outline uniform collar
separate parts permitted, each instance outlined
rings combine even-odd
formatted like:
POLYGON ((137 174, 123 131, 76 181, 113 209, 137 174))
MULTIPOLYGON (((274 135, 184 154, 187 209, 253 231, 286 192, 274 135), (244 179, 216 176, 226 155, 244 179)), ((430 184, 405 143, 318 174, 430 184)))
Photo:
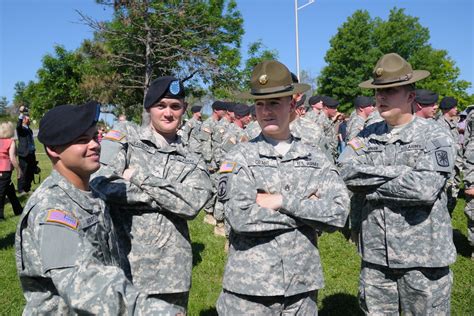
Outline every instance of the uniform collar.
POLYGON ((257 143, 259 156, 269 157, 274 158, 280 158, 284 161, 287 161, 310 156, 311 154, 306 148, 306 146, 302 146, 302 143, 298 141, 300 137, 296 137, 292 133, 293 141, 289 150, 283 157, 278 153, 274 149, 273 145, 266 141, 262 133, 260 133, 258 137, 254 141, 257 143))
POLYGON ((70 197, 70 199, 80 206, 81 208, 90 212, 96 212, 101 210, 100 206, 103 206, 104 202, 96 197, 93 191, 83 191, 77 188, 70 183, 67 179, 63 177, 60 173, 53 169, 51 173, 52 184, 57 185, 64 193, 70 197))

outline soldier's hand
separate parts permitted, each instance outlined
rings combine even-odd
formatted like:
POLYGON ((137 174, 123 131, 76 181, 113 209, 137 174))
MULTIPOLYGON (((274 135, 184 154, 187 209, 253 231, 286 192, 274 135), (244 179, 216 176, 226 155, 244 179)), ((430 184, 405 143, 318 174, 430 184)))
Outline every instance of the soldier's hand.
POLYGON ((474 197, 474 188, 468 188, 470 189, 465 189, 464 191, 465 195, 470 197, 474 197))
POLYGON ((136 169, 130 168, 126 169, 125 169, 122 176, 124 179, 129 181, 131 178, 135 170, 136 169))
POLYGON ((283 195, 279 194, 258 193, 257 192, 257 196, 256 200, 257 204, 261 207, 269 208, 274 210, 278 210, 282 205, 282 196, 283 195))

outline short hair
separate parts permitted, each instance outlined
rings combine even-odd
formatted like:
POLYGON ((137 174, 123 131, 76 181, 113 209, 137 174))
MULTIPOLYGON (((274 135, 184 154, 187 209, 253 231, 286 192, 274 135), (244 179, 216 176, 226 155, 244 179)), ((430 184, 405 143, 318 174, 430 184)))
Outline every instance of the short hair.
POLYGON ((13 123, 8 121, 9 122, 2 122, 0 125, 0 138, 12 138, 14 135, 14 127, 13 123))

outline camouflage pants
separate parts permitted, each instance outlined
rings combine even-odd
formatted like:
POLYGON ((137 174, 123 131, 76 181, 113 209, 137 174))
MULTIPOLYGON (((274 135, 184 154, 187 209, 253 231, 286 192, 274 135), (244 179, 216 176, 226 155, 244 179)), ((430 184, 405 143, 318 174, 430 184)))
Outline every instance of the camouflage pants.
POLYGON ((150 295, 150 297, 157 298, 168 303, 173 305, 175 307, 179 308, 183 315, 186 313, 189 297, 189 292, 184 292, 180 293, 158 294, 154 294, 150 295))
POLYGON ((393 269, 390 268, 363 262, 360 276, 359 293, 359 301, 361 309, 369 315, 450 315, 450 294, 453 281, 453 277, 449 267, 431 268, 393 269))
POLYGON ((204 207, 204 211, 209 214, 213 214, 214 212, 214 210, 215 204, 217 200, 216 196, 217 192, 217 187, 216 187, 219 175, 216 173, 210 173, 210 178, 212 186, 212 195, 204 207))
POLYGON ((312 291, 288 297, 280 296, 252 296, 239 294, 223 290, 220 295, 216 306, 218 314, 223 315, 235 316, 240 315, 265 315, 270 316, 275 315, 281 315, 285 316, 294 315, 303 315, 305 316, 318 315, 316 300, 317 291, 312 291))
POLYGON ((472 248, 473 246, 474 248, 474 198, 470 197, 466 197, 466 203, 464 211, 467 217, 468 236, 468 240, 472 248))

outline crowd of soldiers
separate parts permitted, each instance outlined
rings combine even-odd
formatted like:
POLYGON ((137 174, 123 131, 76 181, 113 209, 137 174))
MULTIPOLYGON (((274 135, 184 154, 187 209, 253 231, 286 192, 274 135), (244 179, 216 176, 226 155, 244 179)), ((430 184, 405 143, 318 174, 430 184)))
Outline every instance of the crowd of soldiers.
POLYGON ((473 240, 474 152, 472 148, 472 112, 467 116, 464 146, 458 142, 455 99, 447 96, 439 103, 443 114, 435 121, 438 94, 427 90, 415 90, 414 83, 430 75, 427 71, 415 70, 400 56, 392 53, 383 56, 374 68, 373 78, 360 84, 360 88, 375 89, 375 97, 358 96, 354 101, 354 110, 347 123, 346 148, 338 151, 338 101, 328 96, 305 96, 310 86, 300 82, 283 64, 272 60, 259 63, 252 72, 249 92, 242 92, 236 99, 253 100, 253 105, 215 100, 210 117, 201 121, 201 106, 191 106, 192 117, 183 124, 182 119, 187 107, 183 83, 173 76, 161 77, 152 82, 143 103, 150 124, 139 126, 129 122, 120 122, 98 142, 96 128, 100 105, 92 102, 79 106, 64 105, 53 108, 41 120, 38 138, 44 145, 54 170, 29 199, 19 224, 16 237, 17 268, 26 299, 25 314, 129 314, 186 315, 191 284, 192 250, 187 221, 195 218, 202 208, 206 213, 204 221, 215 226, 214 233, 227 238, 226 249, 228 255, 221 293, 215 307, 220 315, 317 315, 316 292, 325 285, 316 238, 323 232, 333 232, 348 225, 362 259, 359 289, 360 308, 367 314, 449 314, 452 273, 449 267, 456 259, 450 215, 456 200, 463 171, 471 245, 473 240), (73 124, 64 117, 75 117, 73 124))

